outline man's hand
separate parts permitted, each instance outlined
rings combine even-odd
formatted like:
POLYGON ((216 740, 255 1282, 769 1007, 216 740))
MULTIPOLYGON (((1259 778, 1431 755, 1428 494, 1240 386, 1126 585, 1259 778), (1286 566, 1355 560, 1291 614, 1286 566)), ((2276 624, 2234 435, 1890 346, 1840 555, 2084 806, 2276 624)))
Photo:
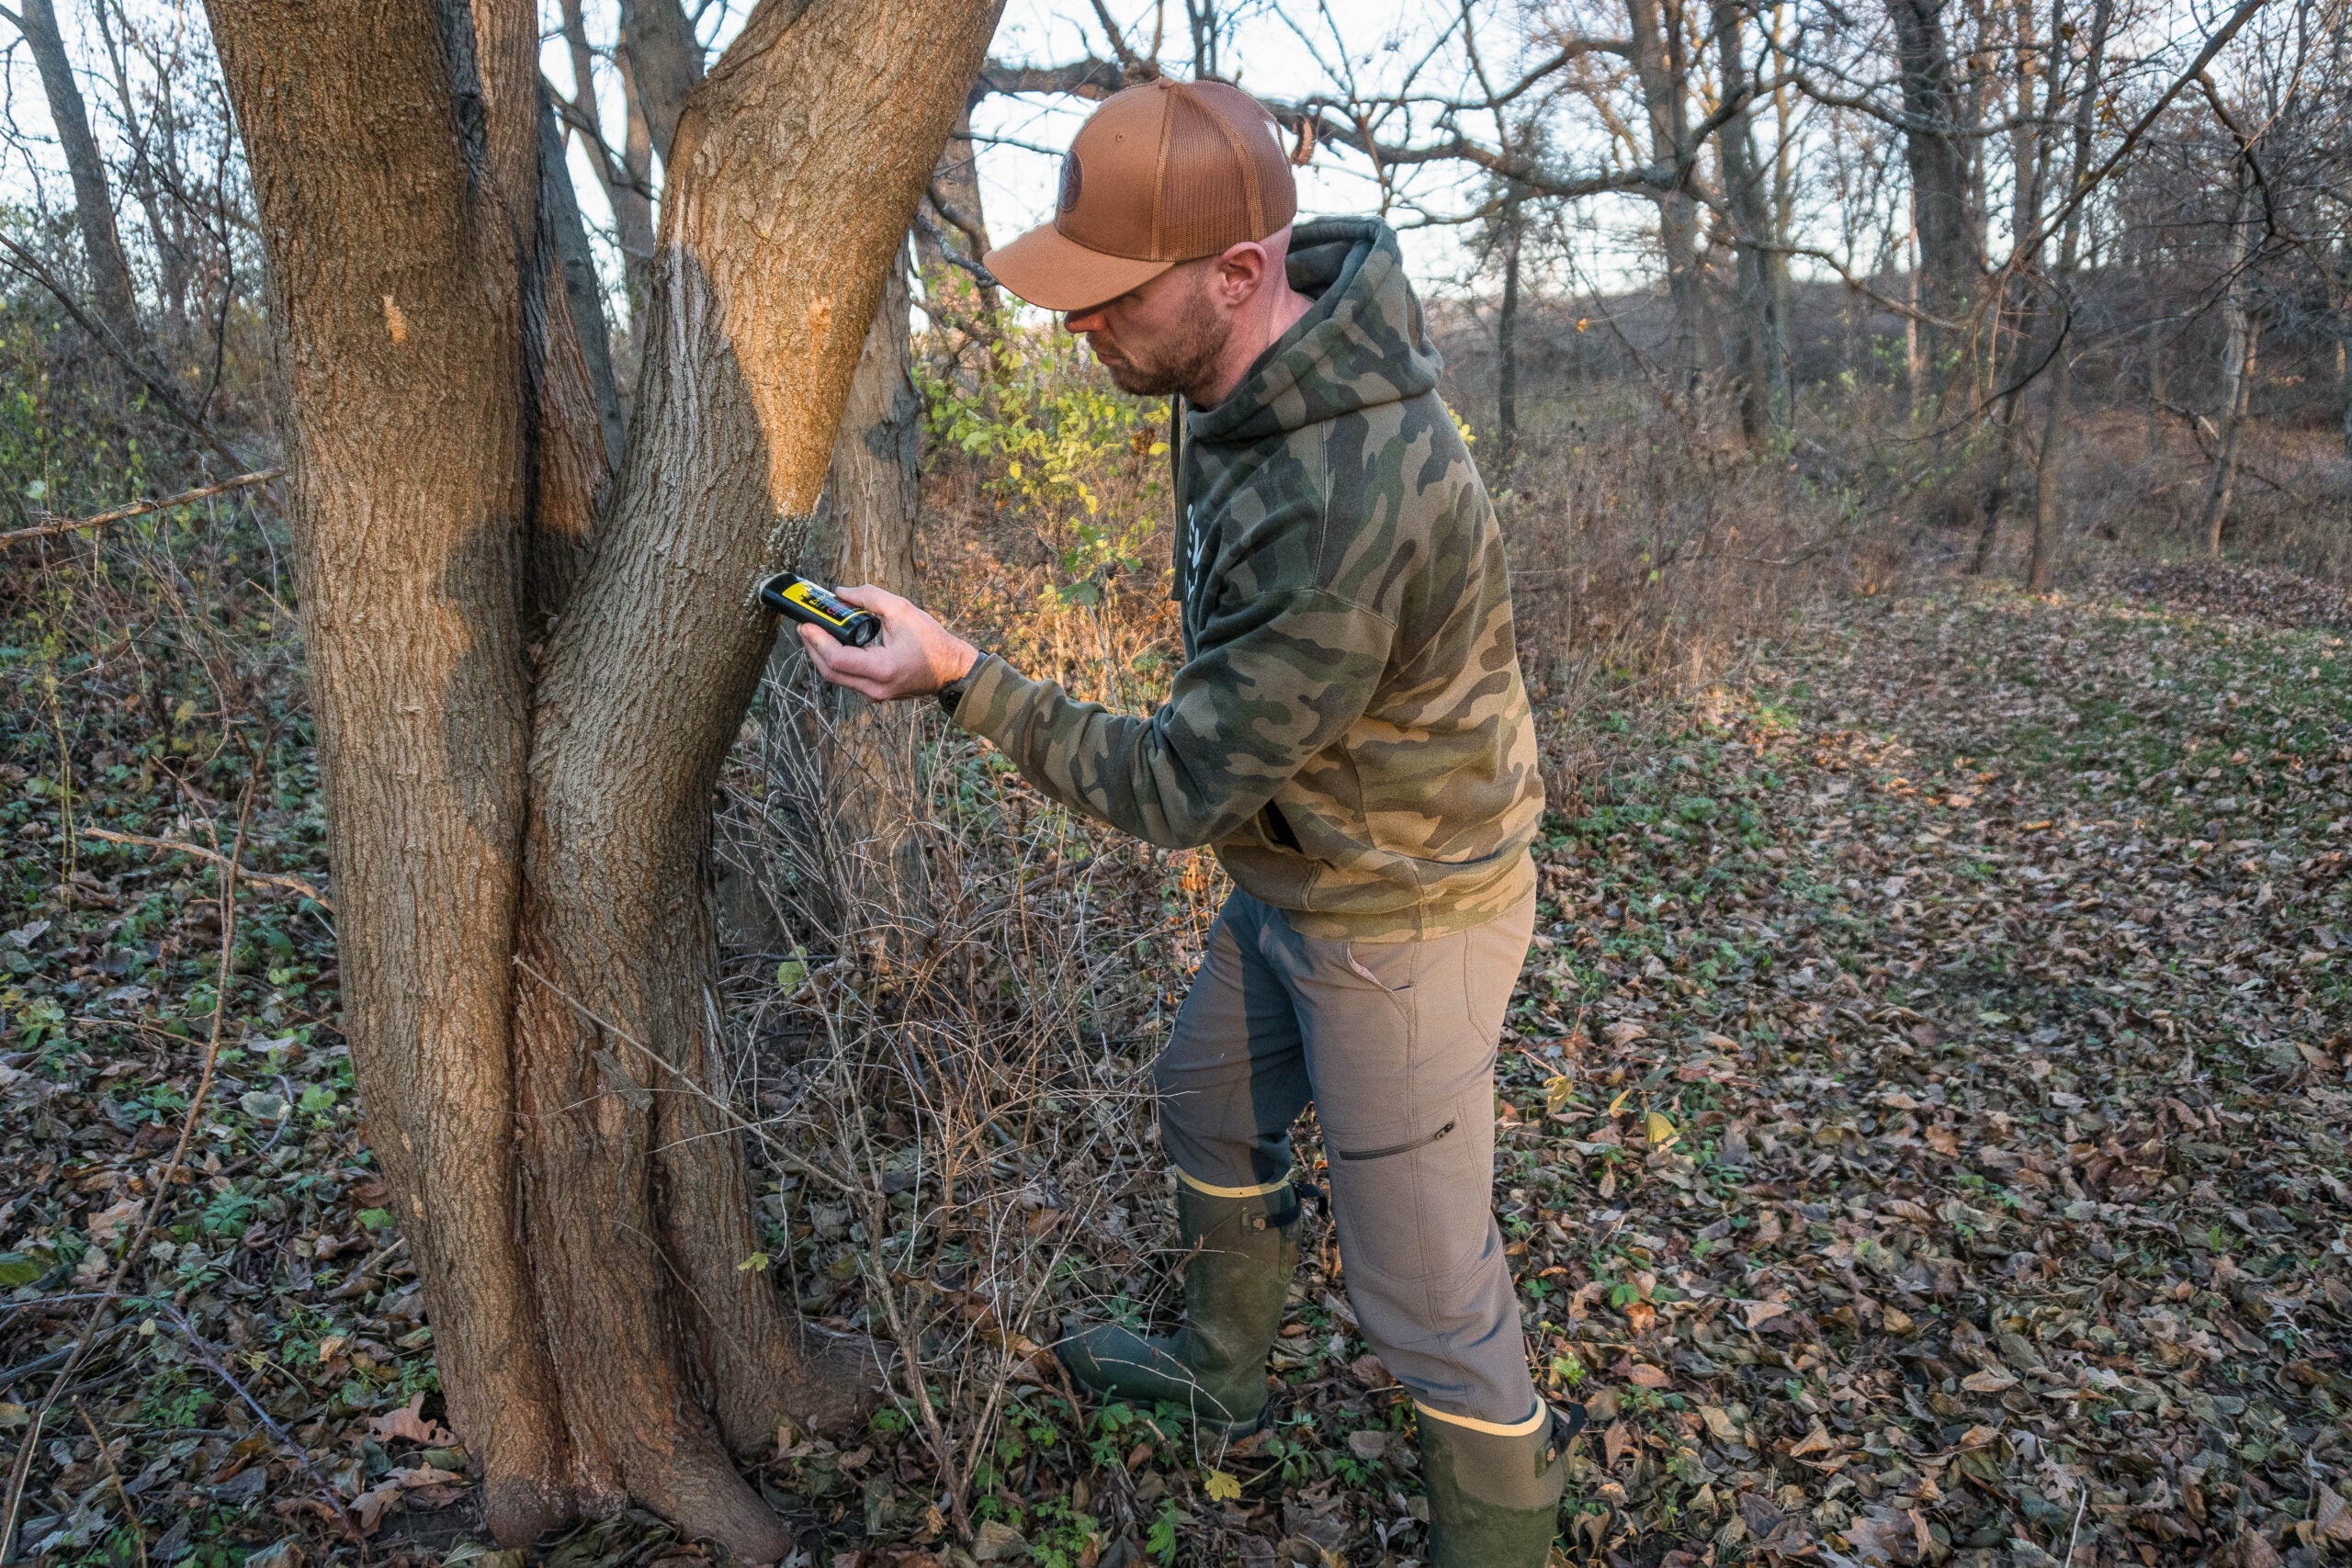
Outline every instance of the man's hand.
POLYGON ((843 645, 817 626, 803 625, 797 628, 804 647, 823 678, 877 701, 928 695, 967 674, 981 657, 977 649, 944 628, 922 608, 898 595, 868 584, 835 590, 841 600, 880 617, 884 629, 881 638, 863 649, 843 645))

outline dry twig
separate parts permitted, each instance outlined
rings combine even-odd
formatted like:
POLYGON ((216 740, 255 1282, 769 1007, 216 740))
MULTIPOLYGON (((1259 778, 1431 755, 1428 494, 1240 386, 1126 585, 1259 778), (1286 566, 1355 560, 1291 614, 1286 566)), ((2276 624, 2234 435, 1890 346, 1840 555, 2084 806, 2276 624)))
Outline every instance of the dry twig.
POLYGON ((218 495, 265 483, 283 476, 283 469, 271 468, 243 474, 225 480, 160 498, 138 502, 80 518, 60 518, 43 513, 43 521, 33 526, 0 533, 0 547, 96 527, 205 500, 218 495))

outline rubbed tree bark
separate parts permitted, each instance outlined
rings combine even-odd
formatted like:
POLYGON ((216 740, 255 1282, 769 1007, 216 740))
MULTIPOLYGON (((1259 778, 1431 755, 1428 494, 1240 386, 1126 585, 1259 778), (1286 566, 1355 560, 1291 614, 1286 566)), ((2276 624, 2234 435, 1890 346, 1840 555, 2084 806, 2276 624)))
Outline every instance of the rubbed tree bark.
MULTIPOLYGON (((1905 155, 1912 184, 1921 288, 1919 303, 1929 314, 1950 321, 1964 313, 1984 271, 1981 218, 1973 204, 1965 96, 1941 19, 1941 0, 1887 0, 1896 41, 1900 85, 1905 116, 1905 155)), ((1931 375, 1944 374, 1950 354, 1960 347, 1942 328, 1924 327, 1923 355, 1931 375)))
POLYGON ((59 28, 51 0, 22 0, 17 19, 32 55, 69 173, 89 279, 94 314, 124 350, 136 354, 142 345, 132 282, 117 226, 107 172, 92 133, 85 102, 59 28))
POLYGON ((483 1466, 491 1528, 507 1544, 633 1497, 749 1561, 775 1561, 790 1541, 725 1451, 772 1438, 777 1418, 837 1416, 871 1376, 844 1355, 816 1368, 767 1277, 738 1267, 755 1249, 744 1162, 718 1065, 707 855, 712 788, 774 633, 749 590, 817 505, 866 321, 995 17, 951 0, 767 0, 678 119, 655 267, 653 322, 627 457, 593 520, 605 443, 542 204, 536 15, 520 0, 390 7, 349 0, 221 0, 211 18, 255 186, 290 398, 297 554, 337 889, 346 1020, 372 1134, 422 1270, 451 1419, 483 1466), (577 583, 530 566, 550 536, 580 561, 577 583), (535 682, 527 637, 541 611, 561 609, 535 682))

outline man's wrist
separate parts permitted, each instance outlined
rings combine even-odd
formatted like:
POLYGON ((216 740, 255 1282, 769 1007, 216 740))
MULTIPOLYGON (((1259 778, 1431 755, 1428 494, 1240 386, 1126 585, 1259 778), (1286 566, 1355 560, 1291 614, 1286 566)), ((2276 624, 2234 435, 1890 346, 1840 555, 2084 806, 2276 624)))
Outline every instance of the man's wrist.
POLYGON ((951 720, 956 718, 961 703, 970 682, 985 657, 982 653, 967 646, 965 649, 970 656, 962 671, 940 686, 934 695, 943 711, 951 720))

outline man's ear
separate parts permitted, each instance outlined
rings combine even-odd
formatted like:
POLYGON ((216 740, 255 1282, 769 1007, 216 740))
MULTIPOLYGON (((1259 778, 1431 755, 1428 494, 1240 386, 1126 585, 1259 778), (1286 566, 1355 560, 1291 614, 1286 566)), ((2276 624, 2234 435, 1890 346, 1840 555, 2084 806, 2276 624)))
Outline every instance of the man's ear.
POLYGON ((1271 268, 1271 259, 1262 243, 1244 242, 1227 248, 1218 258, 1218 271, 1232 303, 1238 305, 1263 288, 1271 268))

